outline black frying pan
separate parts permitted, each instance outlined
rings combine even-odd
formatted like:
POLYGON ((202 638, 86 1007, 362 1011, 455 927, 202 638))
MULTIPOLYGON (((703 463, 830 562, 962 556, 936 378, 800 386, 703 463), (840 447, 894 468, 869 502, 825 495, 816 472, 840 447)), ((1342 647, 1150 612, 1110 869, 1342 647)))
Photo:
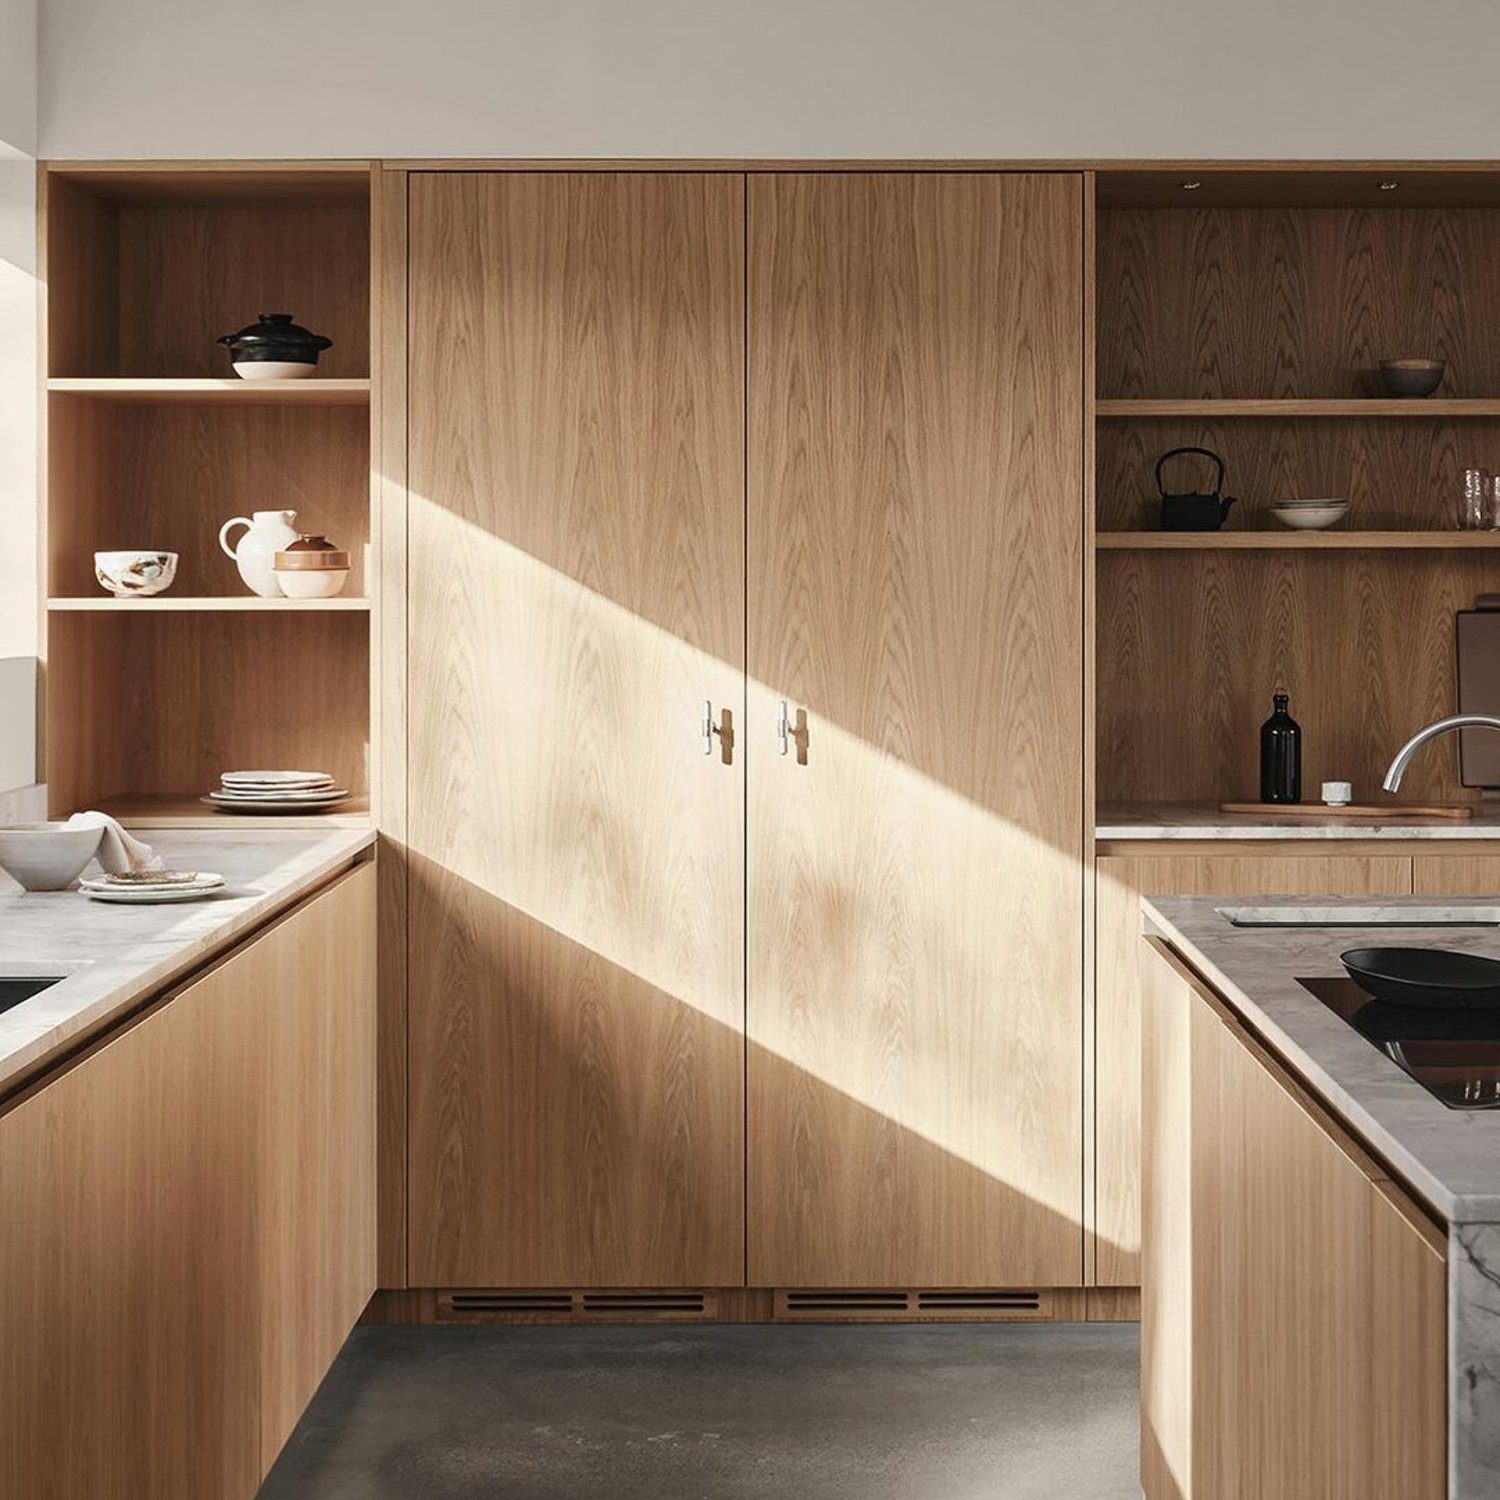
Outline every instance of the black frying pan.
POLYGON ((1339 956, 1352 979, 1369 994, 1382 1001, 1413 1007, 1474 1009, 1500 1006, 1500 961, 1473 954, 1442 949, 1395 946, 1359 948, 1346 951, 1339 956))

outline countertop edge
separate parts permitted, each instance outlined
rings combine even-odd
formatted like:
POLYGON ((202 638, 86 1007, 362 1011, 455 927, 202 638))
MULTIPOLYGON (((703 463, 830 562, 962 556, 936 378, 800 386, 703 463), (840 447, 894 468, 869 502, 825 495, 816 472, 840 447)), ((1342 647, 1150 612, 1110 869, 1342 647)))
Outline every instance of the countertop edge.
POLYGON ((186 940, 166 957, 139 963, 127 956, 103 959, 78 968, 48 993, 65 1001, 65 988, 77 980, 103 985, 106 991, 0 1057, 0 1096, 35 1083, 51 1064, 101 1033, 143 1001, 170 988, 317 889, 377 842, 378 833, 374 828, 328 831, 312 861, 283 883, 252 900, 236 904, 219 925, 186 940))

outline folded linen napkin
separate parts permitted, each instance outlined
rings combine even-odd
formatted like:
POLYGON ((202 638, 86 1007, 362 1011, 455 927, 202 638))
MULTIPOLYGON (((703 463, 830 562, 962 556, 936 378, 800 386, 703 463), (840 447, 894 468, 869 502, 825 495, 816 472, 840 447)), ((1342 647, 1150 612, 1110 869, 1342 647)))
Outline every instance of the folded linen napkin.
POLYGON ((107 874, 120 874, 133 871, 159 870, 165 868, 164 861, 151 846, 133 837, 112 817, 97 811, 73 813, 65 826, 76 828, 102 828, 103 834, 96 855, 97 862, 107 874))

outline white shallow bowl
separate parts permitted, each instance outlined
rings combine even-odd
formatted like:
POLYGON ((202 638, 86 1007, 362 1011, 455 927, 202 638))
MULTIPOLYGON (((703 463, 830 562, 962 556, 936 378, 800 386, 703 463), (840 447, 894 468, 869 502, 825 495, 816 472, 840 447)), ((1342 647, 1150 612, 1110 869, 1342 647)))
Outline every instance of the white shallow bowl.
POLYGON ((1294 529, 1324 529, 1341 520, 1348 510, 1348 502, 1341 500, 1305 501, 1273 504, 1270 508, 1272 515, 1282 523, 1294 529))
POLYGON ((103 834, 103 828, 72 828, 60 823, 10 824, 0 828, 0 865, 27 891, 57 891, 67 889, 95 855, 103 834))
POLYGON ((234 362, 232 366, 237 375, 248 380, 294 379, 311 377, 315 373, 316 365, 308 362, 278 361, 247 361, 234 362))

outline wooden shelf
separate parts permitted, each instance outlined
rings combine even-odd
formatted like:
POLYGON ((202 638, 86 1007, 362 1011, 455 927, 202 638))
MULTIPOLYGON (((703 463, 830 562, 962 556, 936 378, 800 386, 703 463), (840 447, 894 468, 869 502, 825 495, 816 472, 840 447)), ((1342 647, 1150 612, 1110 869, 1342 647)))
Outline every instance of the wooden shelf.
POLYGON ((370 613, 373 604, 367 597, 339 596, 323 599, 264 598, 257 596, 232 596, 226 597, 161 595, 143 598, 91 597, 55 597, 48 600, 47 609, 51 612, 79 613, 116 612, 131 614, 158 612, 226 612, 318 613, 327 612, 370 613))
POLYGON ((231 376, 224 378, 54 377, 47 382, 49 393, 120 403, 246 406, 250 405, 349 406, 369 405, 371 385, 369 378, 353 379, 316 378, 254 381, 231 376))
POLYGON ((1096 548, 1102 551, 1178 550, 1480 550, 1500 548, 1500 531, 1317 531, 1253 531, 1187 532, 1138 531, 1096 533, 1096 548))
POLYGON ((1097 400, 1094 408, 1099 419, 1260 419, 1283 420, 1312 419, 1500 419, 1500 398, 1451 399, 1445 398, 1172 399, 1134 398, 1097 400))
POLYGON ((314 829, 332 827, 363 827, 370 823, 370 798, 359 795, 337 811, 299 814, 248 814, 220 812, 200 802, 196 794, 177 795, 109 798, 99 803, 97 808, 115 818, 125 827, 149 829, 237 828, 245 832, 272 829, 314 829))

